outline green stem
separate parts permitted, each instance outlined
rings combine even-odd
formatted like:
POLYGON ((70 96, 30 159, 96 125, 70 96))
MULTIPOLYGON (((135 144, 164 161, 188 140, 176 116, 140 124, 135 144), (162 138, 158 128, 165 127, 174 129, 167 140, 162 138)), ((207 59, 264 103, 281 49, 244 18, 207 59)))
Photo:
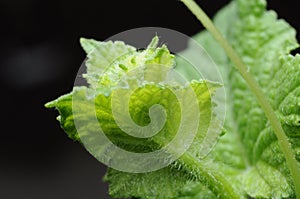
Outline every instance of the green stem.
POLYGON ((262 90, 251 74, 247 71, 247 67, 228 42, 222 35, 219 30, 215 27, 213 23, 210 19, 200 7, 192 0, 181 0, 197 18, 219 43, 223 48, 228 56, 247 83, 250 88, 257 98, 258 101, 270 122, 278 139, 279 144, 285 156, 287 164, 291 173, 293 180, 297 199, 300 199, 300 169, 294 155, 294 153, 286 135, 275 113, 264 94, 262 90))
POLYGON ((200 161, 196 159, 192 156, 187 153, 186 153, 180 157, 180 160, 183 161, 186 166, 188 171, 193 171, 192 173, 196 172, 196 176, 195 177, 202 183, 210 189, 218 198, 229 199, 239 199, 243 198, 240 194, 236 192, 232 185, 232 182, 229 182, 226 178, 222 173, 218 171, 219 170, 212 165, 211 164, 213 163, 205 163, 205 161, 200 161))

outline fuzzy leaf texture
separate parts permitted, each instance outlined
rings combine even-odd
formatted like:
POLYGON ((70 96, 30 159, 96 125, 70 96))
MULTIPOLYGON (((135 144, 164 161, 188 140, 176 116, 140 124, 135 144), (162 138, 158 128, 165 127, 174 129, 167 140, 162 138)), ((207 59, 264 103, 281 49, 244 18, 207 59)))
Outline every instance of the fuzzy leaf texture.
MULTIPOLYGON (((290 174, 276 137, 257 101, 245 82, 232 65, 225 53, 208 32, 203 32, 193 37, 204 47, 217 63, 224 79, 228 97, 227 102, 227 120, 225 125, 228 132, 217 145, 210 157, 219 162, 220 168, 234 182, 234 186, 246 192, 246 194, 254 198, 293 198, 295 193, 290 174)), ((282 20, 278 20, 275 11, 266 11, 266 2, 259 0, 252 1, 248 0, 238 0, 233 2, 218 13, 214 21, 217 26, 249 68, 248 68, 263 89, 277 114, 293 148, 298 162, 300 161, 299 155, 300 137, 300 55, 293 56, 289 52, 298 47, 295 30, 282 20)))
MULTIPOLYGON (((170 53, 165 45, 157 48, 158 38, 154 37, 146 50, 137 51, 132 47, 120 42, 98 42, 94 40, 81 39, 81 43, 88 55, 87 66, 87 72, 84 76, 90 86, 74 87, 73 92, 46 104, 47 108, 56 108, 60 114, 58 119, 62 127, 71 139, 78 141, 95 139, 99 130, 96 124, 92 122, 95 114, 105 135, 118 147, 134 152, 150 152, 166 146, 174 137, 178 131, 181 118, 185 112, 184 126, 187 134, 195 130, 195 126, 190 126, 189 121, 195 120, 193 112, 198 106, 201 120, 197 121, 196 134, 187 152, 169 166, 159 170, 148 173, 128 173, 109 168, 104 179, 110 183, 110 194, 115 197, 164 198, 199 198, 198 189, 204 190, 205 195, 201 194, 202 198, 211 197, 215 195, 203 186, 201 182, 212 188, 214 191, 222 193, 222 189, 227 189, 234 194, 224 176, 218 172, 210 162, 201 162, 199 158, 201 144, 205 147, 204 138, 215 135, 219 136, 222 130, 217 119, 213 116, 211 96, 220 84, 203 80, 198 80, 191 81, 184 85, 180 85, 176 80, 164 82, 164 70, 159 69, 160 65, 171 70, 175 64, 175 57, 170 53), (134 85, 139 85, 130 97, 129 110, 132 121, 142 126, 150 123, 149 112, 150 107, 155 104, 161 104, 166 110, 167 119, 165 124, 158 134, 150 138, 138 138, 128 135, 118 126, 112 113, 112 96, 121 96, 130 93, 130 87, 134 85), (139 77, 131 78, 130 72, 142 65, 149 65, 149 68, 144 68, 143 80, 147 80, 147 76, 156 77, 150 81, 139 82, 139 77), (186 107, 181 107, 177 100, 177 96, 184 99, 186 107), (121 86, 115 83, 124 78, 127 86, 121 86), (209 135, 206 135, 210 124, 213 128, 209 135), (191 90, 195 95, 197 101, 193 101, 191 90), (111 53, 105 60, 106 53, 111 53), (74 103, 77 108, 74 112, 74 103), (179 95, 175 96, 174 91, 179 95), (98 73, 102 73, 101 78, 98 73), (78 122, 83 125, 78 126, 78 122), (91 49, 95 48, 95 52, 91 49)), ((105 153, 109 146, 103 145, 92 155, 105 153)), ((223 196, 229 198, 232 193, 223 192, 223 196)), ((118 113, 121 118, 124 111, 121 108, 118 113)), ((180 148, 187 143, 183 143, 173 148, 180 148)))

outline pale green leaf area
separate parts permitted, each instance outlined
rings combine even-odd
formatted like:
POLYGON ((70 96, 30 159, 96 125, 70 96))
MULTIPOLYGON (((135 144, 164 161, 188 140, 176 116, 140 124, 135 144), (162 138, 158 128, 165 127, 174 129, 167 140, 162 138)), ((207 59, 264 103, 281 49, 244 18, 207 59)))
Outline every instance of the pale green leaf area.
MULTIPOLYGON (((183 61, 169 52, 167 46, 158 47, 158 38, 154 38, 146 50, 140 51, 122 42, 101 42, 81 38, 81 43, 88 56, 87 64, 87 72, 84 76, 89 84, 89 87, 75 87, 72 92, 46 104, 47 108, 56 108, 60 115, 58 119, 62 127, 70 138, 80 142, 82 136, 87 135, 93 141, 93 133, 98 133, 98 127, 93 123, 91 118, 96 116, 105 135, 116 145, 129 151, 140 153, 154 151, 168 144, 174 137, 179 127, 181 116, 180 105, 173 91, 175 90, 188 101, 187 112, 195 108, 189 100, 188 87, 195 93, 202 121, 199 125, 192 144, 180 158, 167 167, 147 173, 128 173, 109 168, 103 179, 109 183, 109 194, 116 198, 167 199, 206 199, 223 198, 227 199, 258 198, 296 198, 295 186, 282 149, 269 121, 246 82, 237 71, 223 49, 206 30, 192 37, 203 47, 216 63, 222 75, 227 95, 227 109, 225 125, 222 129, 215 120, 213 107, 225 102, 212 103, 212 97, 219 84, 211 81, 198 79, 194 72, 186 69, 183 61), (185 85, 163 81, 165 74, 149 73, 150 80, 141 84, 138 80, 136 92, 130 97, 129 110, 132 120, 137 124, 143 126, 150 124, 149 110, 152 105, 159 104, 165 108, 167 117, 164 127, 152 138, 138 138, 128 135, 118 126, 112 113, 111 98, 131 88, 131 72, 144 65, 156 68, 160 71, 159 66, 179 71, 190 81, 185 85), (198 156, 210 122, 214 127, 216 135, 224 128, 226 132, 224 136, 219 137, 219 141, 209 155, 204 158, 198 156), (74 114, 71 104, 76 102, 80 110, 74 114), (85 125, 78 128, 74 122, 75 118, 85 125), (129 88, 116 83, 124 81, 128 83, 129 88), (79 136, 77 130, 88 133, 79 136)), ((218 12, 214 19, 214 23, 232 46, 262 89, 275 112, 283 128, 300 168, 300 55, 290 56, 290 51, 298 47, 295 30, 283 20, 278 20, 275 11, 266 11, 266 0, 235 0, 218 12)), ((101 149, 104 154, 106 149, 104 145, 101 149)), ((187 48, 186 53, 194 54, 187 48)))
POLYGON ((88 60, 87 58, 86 62, 87 72, 84 76, 87 80, 87 82, 91 85, 96 85, 99 81, 100 78, 103 73, 115 60, 117 58, 123 55, 125 55, 136 50, 134 47, 125 44, 125 43, 121 41, 111 42, 113 41, 105 42, 99 42, 95 40, 91 39, 80 38, 80 42, 87 55, 88 60))

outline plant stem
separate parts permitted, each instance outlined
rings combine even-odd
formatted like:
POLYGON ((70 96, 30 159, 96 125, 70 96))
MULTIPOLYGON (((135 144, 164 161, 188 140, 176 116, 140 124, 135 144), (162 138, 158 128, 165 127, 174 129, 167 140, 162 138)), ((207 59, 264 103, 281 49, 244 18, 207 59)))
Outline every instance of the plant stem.
POLYGON ((269 103, 262 90, 251 74, 247 71, 247 67, 228 42, 223 36, 203 10, 192 0, 181 0, 203 25, 213 36, 223 48, 228 56, 247 83, 250 88, 257 98, 258 101, 270 123, 277 137, 279 144, 284 155, 291 174, 293 179, 296 196, 297 199, 300 199, 300 169, 296 160, 294 153, 286 135, 273 109, 269 103))
POLYGON ((238 193, 236 191, 231 184, 222 173, 218 171, 219 170, 212 165, 211 164, 213 163, 205 163, 205 161, 201 161, 201 162, 192 156, 188 153, 184 153, 180 158, 180 160, 184 162, 184 165, 186 165, 188 171, 192 171, 197 173, 195 177, 202 183, 210 189, 218 198, 229 199, 242 199, 241 195, 238 193))

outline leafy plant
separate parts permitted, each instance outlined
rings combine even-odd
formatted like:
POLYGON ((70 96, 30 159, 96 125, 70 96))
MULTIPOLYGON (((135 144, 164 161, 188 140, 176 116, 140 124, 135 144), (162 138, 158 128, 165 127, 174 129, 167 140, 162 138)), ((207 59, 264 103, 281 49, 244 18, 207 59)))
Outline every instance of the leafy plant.
MULTIPOLYGON (((194 141, 186 152, 168 166, 158 170, 145 173, 131 173, 109 168, 104 178, 110 185, 110 194, 115 197, 196 199, 203 198, 300 198, 300 55, 291 56, 289 52, 299 46, 295 38, 295 30, 282 20, 278 20, 275 11, 266 11, 266 2, 262 0, 235 0, 216 14, 213 25, 201 9, 192 0, 182 0, 202 22, 208 30, 195 35, 194 39, 202 45, 218 65, 224 79, 228 97, 227 104, 228 109, 225 127, 226 131, 209 155, 204 158, 199 158, 199 149, 205 136, 209 123, 217 123, 214 127, 216 135, 220 130, 212 111, 214 106, 211 102, 211 95, 220 85, 216 83, 197 79, 184 86, 177 82, 164 82, 161 69, 157 68, 159 73, 150 74, 158 79, 141 84, 130 79, 130 71, 134 71, 138 66, 143 65, 171 67, 184 68, 183 62, 170 53, 166 46, 158 47, 158 40, 156 36, 145 50, 139 51, 133 47, 120 42, 98 42, 94 40, 81 39, 81 43, 88 56, 86 77, 89 87, 75 87, 72 92, 46 104, 48 108, 56 108, 60 114, 58 118, 62 127, 71 138, 78 141, 82 139, 92 139, 98 129, 91 121, 95 114, 106 136, 116 145, 133 152, 151 152, 166 146, 174 137, 180 122, 180 105, 172 91, 178 90, 179 95, 191 97, 188 87, 196 94, 197 103, 190 101, 186 102, 186 116, 195 116, 191 113, 195 106, 199 106, 199 114, 207 123, 199 122, 194 141), (149 108, 156 103, 164 106, 168 117, 161 131, 152 138, 136 138, 125 133, 117 123, 114 117, 111 104, 112 96, 122 94, 128 89, 115 84, 124 77, 129 86, 135 85, 137 89, 129 102, 129 112, 136 123, 143 126, 153 122, 149 108), (74 117, 85 124, 78 129, 74 117), (74 112, 74 103, 78 105, 76 109, 82 112, 74 112), (82 137, 78 135, 78 131, 84 132, 82 137)), ((104 146, 96 152, 101 153, 108 148, 104 146)), ((195 127, 191 126, 185 131, 192 131, 195 127)), ((187 49, 185 53, 194 53, 187 49)))

